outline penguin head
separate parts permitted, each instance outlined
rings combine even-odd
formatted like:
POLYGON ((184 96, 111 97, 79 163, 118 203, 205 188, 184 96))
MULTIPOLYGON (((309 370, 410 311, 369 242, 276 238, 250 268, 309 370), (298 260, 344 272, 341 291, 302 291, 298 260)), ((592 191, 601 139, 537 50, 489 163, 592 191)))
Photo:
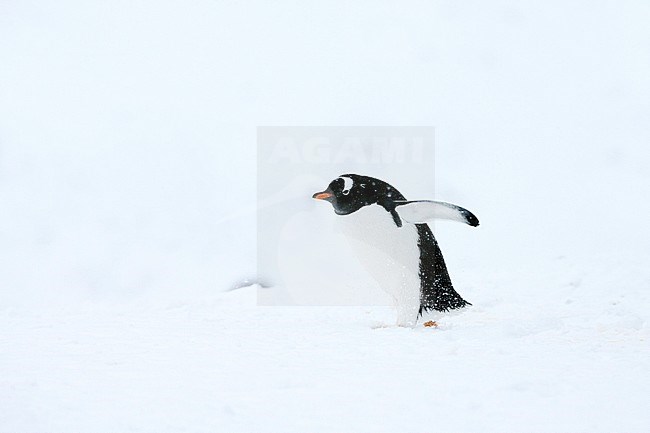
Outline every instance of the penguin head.
POLYGON ((404 200, 404 197, 397 190, 387 183, 375 178, 353 174, 344 174, 333 180, 324 191, 318 192, 313 195, 314 199, 324 200, 331 203, 336 213, 340 215, 346 215, 354 212, 365 206, 377 203, 388 209, 392 207, 391 204, 394 200, 404 200))

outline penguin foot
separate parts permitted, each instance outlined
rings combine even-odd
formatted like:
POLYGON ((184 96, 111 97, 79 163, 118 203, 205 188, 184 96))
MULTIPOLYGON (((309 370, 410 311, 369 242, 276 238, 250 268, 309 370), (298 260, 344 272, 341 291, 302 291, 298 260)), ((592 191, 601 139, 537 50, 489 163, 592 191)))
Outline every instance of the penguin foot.
POLYGON ((438 327, 438 326, 437 322, 431 320, 426 322, 422 325, 425 327, 438 327))

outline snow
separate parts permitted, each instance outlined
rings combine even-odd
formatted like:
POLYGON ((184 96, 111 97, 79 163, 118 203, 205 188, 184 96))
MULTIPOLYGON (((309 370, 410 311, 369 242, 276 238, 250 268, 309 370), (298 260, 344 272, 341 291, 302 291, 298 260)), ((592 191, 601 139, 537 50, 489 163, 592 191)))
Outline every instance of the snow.
MULTIPOLYGON (((650 201, 650 124, 650 35, 648 2, 427 2, 323 3, 151 2, 83 2, 70 0, 56 3, 2 2, 0 17, 0 329, 0 432, 422 432, 646 432, 650 423, 650 267, 650 201), (436 173, 392 172, 389 181, 410 199, 441 199, 468 208, 482 221, 478 228, 440 221, 434 228, 457 291, 474 306, 454 313, 427 316, 439 327, 395 328, 395 311, 383 306, 258 306, 257 287, 227 290, 255 273, 255 206, 255 132, 258 125, 432 125, 436 127, 436 173)), ((306 256, 318 250, 317 239, 297 238, 291 249, 306 256)), ((324 219, 337 217, 308 196, 304 206, 324 219)), ((351 264, 340 272, 354 281, 360 271, 351 264)))
POLYGON ((394 321, 394 312, 384 307, 257 307, 253 286, 197 300, 160 305, 102 306, 39 313, 20 311, 4 312, 2 319, 4 335, 0 368, 3 372, 0 423, 6 432, 53 431, 206 432, 210 431, 329 432, 339 431, 416 432, 433 428, 443 431, 502 431, 643 432, 649 423, 647 411, 650 359, 647 341, 650 333, 641 308, 619 293, 589 302, 589 289, 578 282, 569 288, 506 299, 493 287, 471 294, 476 307, 454 314, 437 317, 439 328, 376 327, 394 321))

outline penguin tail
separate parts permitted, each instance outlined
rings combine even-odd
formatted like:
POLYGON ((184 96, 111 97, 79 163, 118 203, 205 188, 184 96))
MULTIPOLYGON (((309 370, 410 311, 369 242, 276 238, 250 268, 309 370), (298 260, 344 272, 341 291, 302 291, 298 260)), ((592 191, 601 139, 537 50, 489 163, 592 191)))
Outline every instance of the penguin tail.
POLYGON ((422 295, 418 318, 425 312, 433 310, 437 311, 446 312, 450 310, 457 309, 472 305, 472 304, 463 299, 452 287, 428 290, 422 295))

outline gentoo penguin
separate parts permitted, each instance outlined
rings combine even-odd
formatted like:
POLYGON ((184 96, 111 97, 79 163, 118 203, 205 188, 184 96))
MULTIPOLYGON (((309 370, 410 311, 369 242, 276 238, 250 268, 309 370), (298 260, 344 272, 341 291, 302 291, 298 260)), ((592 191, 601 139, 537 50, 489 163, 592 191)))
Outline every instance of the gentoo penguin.
POLYGON ((446 311, 470 305, 454 289, 438 244, 426 222, 435 219, 447 219, 461 222, 478 227, 479 221, 470 211, 449 203, 427 200, 409 201, 396 189, 387 183, 375 178, 353 174, 345 174, 333 180, 324 191, 315 193, 313 198, 330 202, 338 216, 336 221, 356 252, 361 263, 394 300, 397 308, 397 326, 413 327, 424 310, 446 311))

